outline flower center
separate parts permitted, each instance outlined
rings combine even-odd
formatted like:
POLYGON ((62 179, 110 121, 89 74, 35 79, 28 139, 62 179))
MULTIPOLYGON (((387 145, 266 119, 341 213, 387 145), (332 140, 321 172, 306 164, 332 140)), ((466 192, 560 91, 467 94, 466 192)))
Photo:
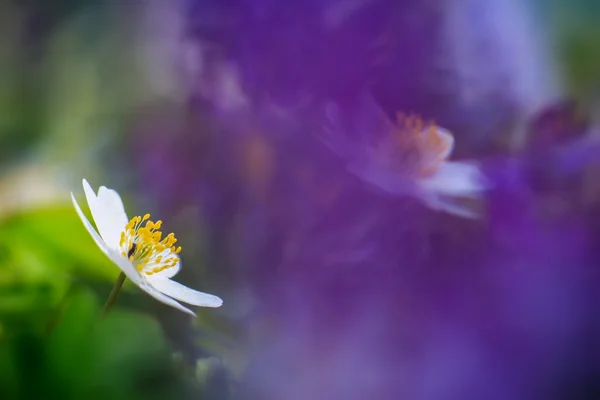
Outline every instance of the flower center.
POLYGON ((391 134, 393 142, 392 148, 393 156, 395 160, 394 164, 410 174, 415 174, 422 177, 434 173, 442 162, 446 160, 448 151, 452 144, 447 137, 441 134, 440 129, 434 122, 424 122, 420 116, 413 114, 407 115, 400 112, 397 115, 397 121, 393 126, 391 134))
POLYGON ((138 216, 132 218, 121 233, 120 242, 120 247, 122 256, 127 258, 135 265, 137 270, 147 275, 151 275, 175 266, 179 260, 177 254, 181 251, 181 247, 174 246, 177 240, 172 232, 162 239, 162 233, 160 229, 162 225, 162 221, 158 220, 156 223, 150 220, 150 214, 146 214, 143 218, 138 216))

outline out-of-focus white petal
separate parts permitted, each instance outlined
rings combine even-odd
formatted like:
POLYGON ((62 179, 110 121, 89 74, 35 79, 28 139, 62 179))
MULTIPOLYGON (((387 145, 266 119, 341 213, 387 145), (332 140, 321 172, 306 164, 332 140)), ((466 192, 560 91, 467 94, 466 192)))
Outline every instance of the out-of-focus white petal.
POLYGON ((454 136, 448 130, 438 126, 436 126, 436 132, 442 143, 444 144, 443 149, 439 154, 445 158, 449 157, 453 150, 454 150, 455 142, 454 136))
POLYGON ((380 195, 397 196, 410 195, 416 191, 416 187, 412 179, 408 179, 406 176, 399 174, 392 170, 374 162, 370 164, 364 165, 348 164, 347 170, 363 181, 371 191, 380 195))
POLYGON ((124 228, 127 222, 117 231, 114 219, 111 215, 111 210, 106 207, 104 203, 100 201, 98 197, 86 179, 82 179, 83 186, 87 201, 95 223, 99 233, 101 235, 108 247, 114 250, 118 250, 120 237, 120 233, 124 228))
POLYGON ((483 174, 477 165, 465 162, 444 162, 438 169, 434 175, 420 180, 420 185, 424 190, 451 196, 468 196, 472 197, 476 196, 489 187, 483 174))
POLYGON ((108 246, 96 231, 83 213, 72 192, 71 194, 72 201, 77 213, 88 231, 98 246, 110 260, 118 266, 127 276, 133 282, 137 284, 140 282, 140 276, 131 263, 122 257, 109 247, 108 246))
POLYGON ((159 301, 165 304, 175 308, 179 310, 189 314, 195 317, 197 315, 193 311, 185 307, 175 300, 162 293, 153 287, 147 282, 142 281, 140 288, 147 293, 159 301))
POLYGON ((431 194, 428 196, 424 196, 423 201, 431 208, 435 210, 441 211, 457 216, 470 219, 477 219, 481 217, 481 215, 473 209, 466 205, 458 204, 451 199, 446 197, 440 196, 436 194, 431 194))
POLYGON ((209 294, 197 291, 179 283, 163 277, 153 275, 146 278, 152 286, 161 292, 175 299, 192 305, 206 307, 219 307, 224 303, 219 297, 209 294))

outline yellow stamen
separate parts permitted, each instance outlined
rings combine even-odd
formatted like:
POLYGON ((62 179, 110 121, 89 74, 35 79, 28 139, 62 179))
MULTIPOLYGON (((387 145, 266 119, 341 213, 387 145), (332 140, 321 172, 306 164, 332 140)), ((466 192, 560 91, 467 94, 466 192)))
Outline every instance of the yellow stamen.
MULTIPOLYGON (((411 166, 414 168, 414 172, 420 177, 429 175, 437 170, 440 164, 446 160, 451 150, 452 142, 447 139, 446 135, 441 134, 440 129, 433 121, 426 121, 416 114, 405 114, 399 111, 396 115, 396 122, 393 127, 391 133, 397 149, 393 151, 394 157, 400 157, 402 167, 411 166)), ((389 143, 383 143, 382 145, 385 149, 389 149, 389 143)))
POLYGON ((155 274, 177 265, 178 257, 171 257, 181 252, 181 246, 175 247, 176 239, 174 233, 169 233, 164 239, 160 230, 163 221, 159 220, 156 223, 150 220, 150 214, 146 214, 142 217, 138 216, 133 217, 127 224, 121 233, 120 240, 121 254, 125 257, 133 264, 139 272, 148 275, 155 274))

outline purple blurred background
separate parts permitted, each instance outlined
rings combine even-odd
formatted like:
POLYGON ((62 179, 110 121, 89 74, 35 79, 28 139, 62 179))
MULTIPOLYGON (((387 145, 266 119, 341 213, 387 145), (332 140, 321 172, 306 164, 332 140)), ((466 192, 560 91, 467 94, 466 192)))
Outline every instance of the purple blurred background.
POLYGON ((208 265, 217 266, 224 282, 235 283, 226 297, 226 311, 244 327, 243 337, 250 359, 239 389, 245 399, 589 399, 599 397, 597 268, 600 260, 600 184, 597 161, 600 155, 590 109, 568 100, 552 44, 552 35, 528 2, 491 0, 416 1, 356 0, 285 2, 264 0, 188 1, 185 16, 187 38, 183 57, 193 84, 185 123, 165 136, 166 127, 153 124, 139 133, 153 138, 136 160, 153 182, 151 192, 167 210, 185 206, 181 202, 200 202, 206 232, 208 265), (334 101, 348 118, 369 118, 359 99, 371 94, 386 113, 415 112, 455 133, 455 158, 478 159, 493 187, 484 197, 484 218, 474 221, 434 212, 411 198, 390 198, 371 193, 317 137, 326 123, 323 104, 334 101))

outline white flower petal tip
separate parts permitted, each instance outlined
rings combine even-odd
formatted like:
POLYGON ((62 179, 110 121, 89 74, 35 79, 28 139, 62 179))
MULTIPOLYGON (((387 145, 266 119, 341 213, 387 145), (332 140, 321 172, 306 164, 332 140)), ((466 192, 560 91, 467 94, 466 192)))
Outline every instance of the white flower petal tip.
POLYGON ((463 197, 461 196, 474 197, 491 188, 491 184, 476 164, 464 162, 444 162, 432 176, 421 179, 421 186, 426 190, 450 196, 463 197))
POLYGON ((462 205, 454 204, 450 202, 441 202, 437 204, 437 209, 439 210, 455 216, 464 218, 469 219, 479 219, 483 216, 474 210, 469 208, 468 206, 462 205))
POLYGON ((163 238, 161 230, 162 221, 152 222, 149 214, 134 217, 128 221, 121 198, 117 192, 104 186, 100 187, 97 194, 84 178, 82 183, 88 204, 98 231, 84 215, 72 192, 71 198, 77 213, 98 247, 124 272, 131 281, 151 296, 161 302, 193 316, 197 314, 180 304, 177 300, 196 306, 207 307, 219 307, 224 303, 219 297, 191 289, 170 279, 178 273, 181 267, 179 255, 181 247, 175 245, 177 240, 172 232, 163 238))
POLYGON ((476 220, 482 218, 482 212, 479 211, 477 206, 472 204, 461 204, 460 199, 448 198, 433 194, 428 196, 424 196, 423 200, 426 205, 432 209, 438 211, 453 215, 457 217, 476 220))
POLYGON ((154 298, 162 303, 177 309, 194 317, 197 316, 195 312, 184 306, 177 301, 170 297, 162 293, 151 285, 144 281, 140 286, 141 289, 154 298))
POLYGON ((470 219, 480 219, 483 215, 475 209, 481 208, 473 205, 473 201, 480 201, 485 191, 489 190, 492 186, 491 184, 476 164, 463 162, 445 162, 440 167, 436 173, 430 177, 421 181, 421 188, 424 194, 422 197, 424 201, 430 208, 460 217, 470 219), (460 204, 465 200, 472 204, 460 204))
POLYGON ((164 277, 158 277, 151 277, 149 280, 153 287, 157 289, 161 292, 175 299, 188 304, 196 306, 218 308, 224 303, 219 297, 192 289, 180 283, 164 277))

